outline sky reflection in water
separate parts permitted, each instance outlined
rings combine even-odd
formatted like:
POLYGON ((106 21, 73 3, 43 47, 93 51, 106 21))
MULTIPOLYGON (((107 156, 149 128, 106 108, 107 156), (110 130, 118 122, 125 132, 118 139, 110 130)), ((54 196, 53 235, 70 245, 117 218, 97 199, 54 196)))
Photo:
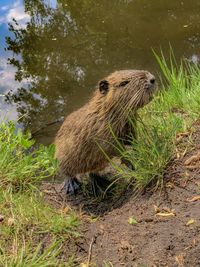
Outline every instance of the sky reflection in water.
POLYGON ((14 105, 6 105, 4 100, 4 96, 8 91, 12 90, 16 90, 20 84, 15 80, 15 68, 7 63, 7 59, 11 53, 5 52, 6 44, 5 40, 5 36, 9 35, 8 23, 12 22, 13 18, 20 22, 21 27, 25 27, 26 23, 29 19, 29 15, 24 12, 24 8, 23 1, 1 0, 0 5, 0 96, 0 108, 1 114, 0 121, 6 119, 10 119, 17 120, 17 113, 16 109, 14 105))

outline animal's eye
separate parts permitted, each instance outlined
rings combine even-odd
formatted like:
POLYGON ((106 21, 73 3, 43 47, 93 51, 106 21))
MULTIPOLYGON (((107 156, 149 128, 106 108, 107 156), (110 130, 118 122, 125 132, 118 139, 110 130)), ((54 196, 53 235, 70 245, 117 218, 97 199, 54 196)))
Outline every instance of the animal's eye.
POLYGON ((127 85, 130 81, 126 80, 127 81, 122 81, 119 85, 120 87, 123 86, 127 85))

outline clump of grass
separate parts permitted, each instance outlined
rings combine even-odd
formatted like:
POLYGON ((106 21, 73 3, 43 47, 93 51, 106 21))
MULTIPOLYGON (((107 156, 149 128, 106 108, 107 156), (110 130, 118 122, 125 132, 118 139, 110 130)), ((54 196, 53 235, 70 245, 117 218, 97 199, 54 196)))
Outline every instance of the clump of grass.
POLYGON ((37 147, 33 147, 34 141, 30 139, 30 134, 23 134, 21 130, 16 128, 12 121, 7 124, 3 123, 0 126, 0 221, 0 266, 14 267, 34 267, 39 266, 43 267, 52 266, 73 266, 73 259, 64 259, 61 257, 64 247, 64 242, 70 238, 77 238, 79 235, 77 228, 79 224, 78 216, 67 207, 59 208, 50 207, 43 199, 42 194, 38 188, 41 181, 55 174, 57 170, 57 163, 54 157, 54 146, 47 147, 41 146, 37 147))
POLYGON ((41 145, 38 149, 33 149, 34 141, 30 139, 30 134, 23 134, 21 129, 17 130, 13 122, 9 122, 8 124, 2 123, 0 126, 0 186, 16 190, 24 190, 29 189, 33 187, 39 182, 44 179, 50 176, 54 175, 57 169, 57 163, 54 158, 54 147, 52 146, 46 147, 41 145))
POLYGON ((134 178, 134 189, 139 190, 145 187, 151 182, 156 179, 157 186, 161 184, 166 167, 173 155, 175 145, 174 141, 176 133, 181 130, 183 126, 181 119, 176 117, 171 114, 169 120, 154 117, 154 124, 148 123, 150 124, 139 122, 138 125, 138 140, 132 140, 131 143, 132 148, 127 150, 122 150, 122 157, 126 159, 133 166, 133 170, 128 168, 122 167, 118 167, 118 172, 124 177, 128 180, 134 178))
POLYGON ((134 189, 139 190, 145 187, 155 179, 156 185, 163 183, 163 175, 167 165, 174 155, 176 147, 176 136, 178 132, 186 131, 199 116, 200 108, 200 68, 197 66, 183 61, 178 65, 176 62, 172 51, 171 51, 168 64, 163 54, 159 57, 155 52, 155 56, 162 72, 165 82, 162 82, 160 90, 153 101, 139 112, 139 119, 137 123, 137 141, 130 137, 132 148, 129 150, 119 149, 122 157, 123 157, 132 164, 134 168, 133 170, 117 166, 117 172, 123 177, 127 179, 133 179, 134 183, 134 189))
POLYGON ((39 244, 33 251, 33 249, 29 243, 28 245, 25 241, 22 245, 17 241, 19 240, 15 240, 15 246, 12 257, 10 254, 6 255, 5 250, 0 256, 0 262, 1 266, 8 267, 39 267, 37 266, 44 267, 61 266, 57 257, 59 254, 59 247, 58 247, 56 242, 52 242, 52 244, 48 246, 45 250, 42 248, 42 244, 39 244), (43 250, 43 253, 40 252, 43 250))
POLYGON ((5 221, 11 220, 13 224, 5 224, 6 228, 7 228, 6 232, 9 231, 13 233, 16 233, 23 229, 23 233, 25 229, 34 228, 34 231, 38 233, 50 233, 54 234, 58 236, 62 236, 65 234, 72 234, 77 236, 79 234, 75 231, 78 225, 78 219, 75 213, 62 209, 55 209, 44 203, 43 199, 39 195, 31 194, 11 194, 7 191, 0 190, 0 206, 1 214, 5 217, 5 221))
POLYGON ((62 250, 62 242, 67 239, 72 237, 77 238, 79 235, 77 229, 79 222, 77 215, 73 212, 64 208, 56 209, 51 207, 44 203, 43 199, 39 196, 34 195, 32 191, 31 194, 12 193, 1 189, 0 194, 0 204, 1 216, 3 216, 3 221, 1 222, 0 241, 0 263, 4 266, 58 266, 58 256, 62 250), (48 237, 48 241, 43 241, 45 236, 48 237), (38 240, 40 240, 38 245, 38 240))
POLYGON ((162 76, 166 82, 162 82, 161 86, 161 90, 156 100, 151 107, 151 112, 156 111, 166 112, 176 109, 184 113, 189 116, 194 120, 199 116, 200 106, 199 91, 200 93, 200 69, 198 65, 190 63, 182 60, 179 65, 177 63, 173 54, 173 51, 171 50, 168 64, 162 52, 160 57, 154 52, 157 61, 159 65, 162 72, 162 76))

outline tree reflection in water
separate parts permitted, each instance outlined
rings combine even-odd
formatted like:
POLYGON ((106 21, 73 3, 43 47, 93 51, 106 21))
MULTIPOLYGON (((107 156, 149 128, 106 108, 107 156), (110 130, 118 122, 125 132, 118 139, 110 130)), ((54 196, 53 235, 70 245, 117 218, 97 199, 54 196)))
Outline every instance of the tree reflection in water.
POLYGON ((7 100, 16 102, 19 115, 23 124, 34 130, 40 128, 47 122, 53 121, 70 112, 83 104, 96 84, 97 80, 115 69, 132 68, 146 68, 150 70, 155 69, 155 63, 152 55, 151 48, 158 48, 162 47, 164 51, 169 49, 169 41, 171 41, 177 55, 182 56, 183 51, 195 48, 188 44, 189 37, 193 36, 196 31, 194 21, 198 19, 199 15, 194 16, 197 4, 192 0, 188 8, 185 6, 178 9, 173 9, 174 1, 162 4, 157 0, 153 2, 142 0, 143 4, 139 1, 111 0, 94 1, 90 0, 73 1, 57 0, 57 4, 53 7, 44 0, 24 0, 25 11, 31 16, 26 28, 21 28, 15 20, 10 27, 11 37, 7 37, 7 49, 13 51, 13 56, 8 62, 16 67, 16 74, 15 79, 19 81, 26 79, 28 83, 27 87, 22 86, 14 92, 10 92, 7 96, 7 100), (194 27, 190 29, 190 34, 183 32, 181 36, 174 35, 177 22, 181 25, 189 21, 194 27), (158 23, 169 22, 158 29, 158 23), (173 12, 177 12, 175 22, 172 18, 173 12), (170 16, 166 10, 172 5, 170 16), (193 17, 187 9, 193 10, 193 17))

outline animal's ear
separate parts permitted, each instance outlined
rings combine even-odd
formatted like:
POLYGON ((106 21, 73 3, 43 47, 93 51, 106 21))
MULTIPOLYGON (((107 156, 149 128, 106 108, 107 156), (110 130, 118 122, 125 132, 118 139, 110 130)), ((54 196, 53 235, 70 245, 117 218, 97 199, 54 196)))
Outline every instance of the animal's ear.
POLYGON ((109 84, 107 80, 101 80, 99 83, 99 89, 102 94, 104 94, 108 91, 109 87, 109 84))

